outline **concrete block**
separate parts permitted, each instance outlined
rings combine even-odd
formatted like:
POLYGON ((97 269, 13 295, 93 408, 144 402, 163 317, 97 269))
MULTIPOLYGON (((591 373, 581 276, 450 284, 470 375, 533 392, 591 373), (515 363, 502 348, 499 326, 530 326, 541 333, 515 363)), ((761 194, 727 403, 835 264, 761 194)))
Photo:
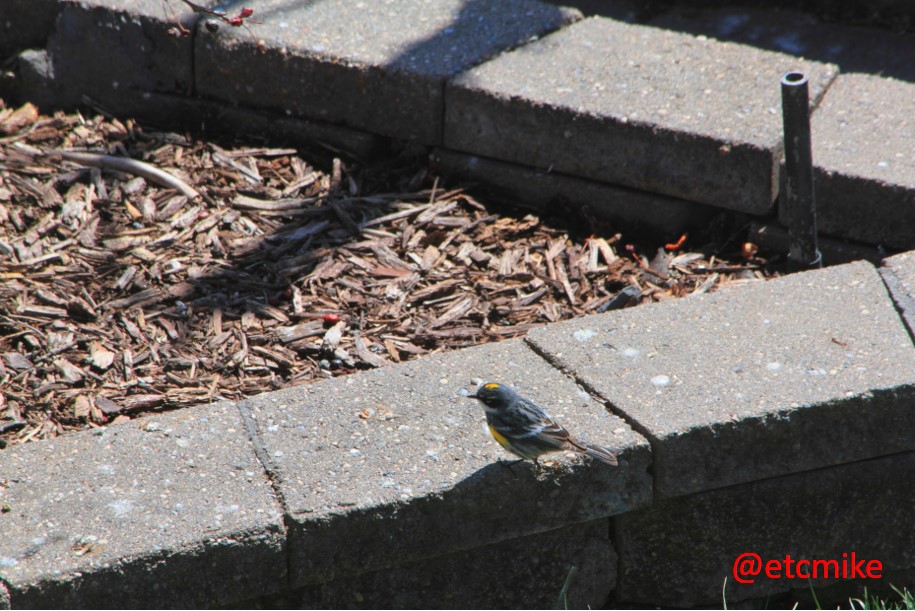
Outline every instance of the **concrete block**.
POLYGON ((61 106, 62 95, 61 88, 54 77, 53 67, 46 50, 35 50, 29 49, 19 54, 16 63, 16 78, 14 98, 21 104, 27 101, 33 103, 43 112, 48 113, 61 106))
MULTIPOLYGON (((173 130, 175 123, 189 128, 230 137, 245 137, 259 141, 305 148, 318 146, 338 154, 352 155, 362 160, 372 158, 386 149, 387 138, 341 126, 280 115, 270 111, 250 109, 212 101, 167 94, 149 94, 147 98, 149 108, 139 111, 138 116, 156 115, 170 118, 169 124, 173 130)), ((149 116, 148 120, 154 120, 155 116, 149 116)))
POLYGON ((433 156, 442 173, 473 181, 508 197, 521 206, 533 208, 540 212, 554 210, 557 204, 585 210, 597 219, 619 225, 629 233, 650 234, 668 239, 694 229, 707 227, 712 217, 720 211, 708 206, 686 201, 524 166, 437 148, 433 156))
POLYGON ((450 80, 446 92, 445 147, 754 214, 767 214, 777 194, 777 163, 781 149, 780 77, 789 70, 803 70, 809 74, 814 105, 837 72, 837 67, 752 48, 597 17, 583 20, 546 37, 487 62, 450 80))
POLYGON ((894 301, 913 338, 915 338, 915 251, 908 251, 883 260, 883 266, 880 271, 894 301))
POLYGON ((356 128, 388 136, 434 145, 441 142, 443 81, 503 51, 563 26, 579 16, 579 12, 529 0, 403 0, 357 3, 335 0, 292 4, 285 0, 256 0, 248 4, 258 22, 250 31, 221 27, 215 34, 201 27, 197 38, 196 71, 198 90, 202 95, 251 107, 261 107, 356 128), (263 53, 254 49, 258 39, 264 40, 263 53))
POLYGON ((444 354, 388 368, 253 397, 241 406, 250 413, 263 444, 263 456, 282 497, 288 518, 292 587, 319 583, 597 519, 639 507, 651 499, 648 443, 520 341, 507 341, 444 354), (530 462, 509 467, 504 461, 514 460, 485 430, 485 415, 478 403, 461 393, 462 388, 475 391, 474 378, 515 385, 520 393, 540 403, 573 434, 621 452, 618 468, 561 454, 538 473, 530 462), (360 546, 340 545, 340 541, 360 541, 360 546))
POLYGON ((553 608, 603 608, 616 583, 617 557, 609 538, 609 521, 605 519, 571 526, 541 534, 504 541, 496 544, 339 580, 299 592, 296 602, 283 606, 297 608, 392 608, 396 609, 553 608), (556 604, 569 572, 574 570, 564 604, 556 604))
MULTIPOLYGON (((175 36, 168 31, 180 23, 187 29, 193 28, 198 16, 181 2, 163 2, 159 0, 87 0, 65 3, 58 17, 48 47, 55 78, 64 95, 60 101, 67 107, 82 104, 82 97, 86 96, 114 112, 129 114, 148 105, 142 97, 149 92, 191 93, 193 84, 192 41, 191 36, 175 36)), ((201 4, 214 4, 213 0, 201 4)))
POLYGON ((533 330, 527 341, 590 389, 604 398, 652 443, 656 496, 669 497, 909 450, 915 446, 915 349, 876 270, 869 263, 860 262, 733 287, 716 293, 582 318, 533 330))
POLYGON ((4 449, 0 468, 0 533, 0 577, 9 587, 14 608, 204 607, 218 605, 279 590, 285 583, 286 559, 282 512, 272 488, 246 436, 236 405, 226 402, 153 416, 121 425, 4 449))
POLYGON ((915 51, 915 36, 897 33, 881 27, 864 27, 822 21, 810 13, 787 9, 776 10, 738 6, 725 6, 719 7, 680 5, 675 6, 649 21, 650 25, 739 43, 818 61, 836 64, 843 74, 855 72, 868 73, 905 80, 915 80, 915 64, 911 60, 915 51))
POLYGON ((52 30, 54 22, 63 4, 62 0, 0 0, 0 57, 30 48, 36 48, 44 46, 52 30))
MULTIPOLYGON (((684 607, 722 605, 722 587, 729 606, 738 601, 797 588, 822 587, 839 579, 771 579, 764 574, 744 577, 755 583, 737 583, 731 569, 742 553, 758 553, 764 567, 767 560, 826 560, 849 561, 853 551, 857 560, 879 560, 886 574, 915 567, 915 531, 911 527, 912 508, 915 504, 915 456, 912 452, 827 468, 656 502, 649 508, 613 518, 620 569, 616 598, 621 603, 684 607)), ((813 567, 801 566, 801 570, 809 574, 813 567)))
POLYGON ((915 248, 915 161, 915 123, 912 118, 915 107, 915 84, 869 75, 852 74, 839 76, 812 117, 812 130, 818 229, 823 233, 895 248, 915 248))

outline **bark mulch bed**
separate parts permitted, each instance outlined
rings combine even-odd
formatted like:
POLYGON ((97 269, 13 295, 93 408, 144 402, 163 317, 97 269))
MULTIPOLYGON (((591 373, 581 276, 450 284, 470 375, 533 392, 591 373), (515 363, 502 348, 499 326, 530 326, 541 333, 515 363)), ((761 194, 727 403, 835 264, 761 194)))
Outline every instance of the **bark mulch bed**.
POLYGON ((0 446, 59 435, 64 432, 129 419, 146 412, 229 399, 399 362, 440 351, 520 336, 535 326, 620 306, 713 290, 726 283, 764 277, 752 250, 732 265, 672 244, 650 263, 617 234, 582 237, 525 213, 512 214, 477 200, 462 188, 447 188, 422 164, 393 161, 372 169, 330 158, 321 164, 291 148, 222 147, 205 139, 147 130, 132 122, 80 114, 41 116, 31 105, 7 109, 0 103, 0 446))

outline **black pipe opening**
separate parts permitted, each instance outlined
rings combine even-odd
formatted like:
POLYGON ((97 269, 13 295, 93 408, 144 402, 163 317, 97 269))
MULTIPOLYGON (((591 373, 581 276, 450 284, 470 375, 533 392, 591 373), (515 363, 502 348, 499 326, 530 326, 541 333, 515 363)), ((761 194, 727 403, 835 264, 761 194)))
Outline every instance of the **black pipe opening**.
POLYGON ((802 72, 787 72, 781 79, 785 162, 785 187, 781 204, 791 241, 788 258, 789 268, 796 270, 822 267, 822 258, 817 245, 816 212, 813 177, 812 149, 809 107, 808 76, 802 72))

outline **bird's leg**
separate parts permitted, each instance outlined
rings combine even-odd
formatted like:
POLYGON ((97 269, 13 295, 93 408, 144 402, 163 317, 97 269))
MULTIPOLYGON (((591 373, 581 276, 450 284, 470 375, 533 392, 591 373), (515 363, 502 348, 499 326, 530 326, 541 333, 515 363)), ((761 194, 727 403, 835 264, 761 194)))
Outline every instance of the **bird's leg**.
POLYGON ((517 473, 514 469, 514 466, 524 461, 526 459, 517 459, 519 460, 510 461, 500 460, 499 463, 510 470, 513 474, 517 475, 517 473))

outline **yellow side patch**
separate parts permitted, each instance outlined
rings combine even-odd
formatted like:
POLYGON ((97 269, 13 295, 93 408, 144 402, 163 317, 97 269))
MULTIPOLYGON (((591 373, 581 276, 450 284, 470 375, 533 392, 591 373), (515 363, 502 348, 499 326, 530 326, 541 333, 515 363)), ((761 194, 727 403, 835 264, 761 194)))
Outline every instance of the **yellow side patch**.
POLYGON ((501 446, 507 450, 511 451, 510 444, 507 438, 496 430, 493 426, 488 426, 489 430, 493 437, 501 446))

